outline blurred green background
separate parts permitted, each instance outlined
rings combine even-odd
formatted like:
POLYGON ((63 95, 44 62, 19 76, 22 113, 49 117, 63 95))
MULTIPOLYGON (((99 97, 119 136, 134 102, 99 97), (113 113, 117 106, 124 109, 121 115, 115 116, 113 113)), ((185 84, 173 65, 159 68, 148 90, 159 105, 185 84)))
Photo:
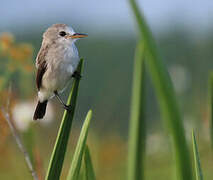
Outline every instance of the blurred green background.
MULTIPOLYGON (((65 23, 71 26, 78 32, 88 33, 88 38, 77 42, 80 56, 86 59, 81 83, 76 112, 73 124, 69 150, 66 156, 71 158, 71 152, 75 146, 84 117, 89 109, 93 109, 93 118, 89 135, 89 143, 94 163, 97 179, 124 179, 126 175, 127 145, 128 127, 132 80, 134 50, 137 39, 133 18, 127 2, 120 0, 116 1, 100 1, 94 0, 86 2, 82 1, 37 1, 31 2, 25 1, 1 2, 0 31, 2 44, 8 41, 12 44, 8 49, 12 50, 7 52, 0 48, 0 86, 8 76, 6 72, 11 72, 10 80, 12 87, 12 99, 11 112, 18 128, 24 139, 29 136, 28 132, 30 128, 34 129, 32 140, 35 146, 36 163, 42 176, 46 170, 59 125, 62 114, 62 110, 55 99, 49 104, 47 118, 38 122, 32 122, 32 114, 34 110, 36 97, 35 74, 36 69, 34 65, 36 56, 41 44, 43 32, 51 25, 55 23, 65 23), (16 49, 21 47, 27 49, 28 61, 23 61, 21 56, 14 64, 17 55, 11 47, 16 49), (7 31, 11 34, 2 34, 7 31), (27 43, 25 48, 22 43, 27 43), (30 66, 25 67, 26 63, 30 66)), ((190 139, 192 127, 197 131, 201 162, 205 179, 213 179, 212 171, 213 161, 209 137, 209 115, 207 86, 208 82, 208 75, 212 68, 213 46, 213 31, 212 14, 213 2, 207 0, 194 2, 194 1, 175 0, 171 2, 166 0, 160 2, 144 0, 138 2, 143 9, 158 45, 158 49, 168 69, 173 81, 183 117, 187 137, 190 139)), ((170 140, 167 133, 162 126, 161 120, 154 93, 149 78, 147 78, 146 97, 147 101, 146 116, 148 134, 147 138, 146 175, 147 179, 172 179, 174 175, 173 161, 171 153, 170 140)), ((7 125, 0 115, 0 179, 31 179, 30 174, 24 163, 23 157, 10 134, 7 125)), ((2 106, 7 93, 8 84, 1 90, 0 95, 2 106)), ((69 166, 67 158, 63 174, 66 174, 69 166)), ((63 99, 67 97, 68 91, 64 93, 63 99)))

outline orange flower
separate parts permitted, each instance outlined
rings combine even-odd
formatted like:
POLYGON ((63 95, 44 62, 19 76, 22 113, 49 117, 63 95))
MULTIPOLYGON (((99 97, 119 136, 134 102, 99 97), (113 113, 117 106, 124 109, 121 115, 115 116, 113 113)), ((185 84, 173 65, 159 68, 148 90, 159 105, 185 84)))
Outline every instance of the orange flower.
POLYGON ((33 49, 33 48, 30 44, 24 43, 20 44, 19 43, 19 48, 20 48, 23 55, 24 59, 32 59, 33 49))
POLYGON ((20 47, 19 49, 16 45, 16 47, 12 47, 10 50, 10 56, 12 60, 16 60, 20 62, 23 62, 23 56, 21 50, 20 52, 20 47))
POLYGON ((20 45, 13 46, 10 50, 10 56, 12 60, 16 60, 22 63, 26 62, 27 60, 32 59, 32 57, 33 49, 31 45, 27 44, 18 44, 20 45))
POLYGON ((8 51, 12 45, 14 41, 14 38, 12 34, 10 33, 4 32, 6 33, 2 33, 0 36, 0 46, 3 52, 4 53, 8 51))

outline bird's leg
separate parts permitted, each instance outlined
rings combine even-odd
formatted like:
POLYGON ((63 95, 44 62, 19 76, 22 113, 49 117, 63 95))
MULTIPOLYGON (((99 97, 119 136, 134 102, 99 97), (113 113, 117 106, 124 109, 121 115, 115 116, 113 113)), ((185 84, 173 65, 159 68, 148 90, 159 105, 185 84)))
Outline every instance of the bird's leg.
POLYGON ((59 95, 57 91, 54 91, 54 93, 58 100, 63 106, 64 109, 68 111, 70 111, 72 109, 71 105, 66 105, 63 101, 59 95))
POLYGON ((72 76, 74 78, 80 80, 82 76, 81 75, 79 71, 75 71, 72 76))

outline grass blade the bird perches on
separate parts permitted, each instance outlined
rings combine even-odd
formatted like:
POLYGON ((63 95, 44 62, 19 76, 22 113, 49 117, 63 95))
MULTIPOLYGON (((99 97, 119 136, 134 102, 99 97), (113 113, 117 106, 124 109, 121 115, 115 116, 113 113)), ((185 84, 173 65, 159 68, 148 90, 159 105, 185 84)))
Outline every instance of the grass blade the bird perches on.
MULTIPOLYGON (((67 101, 67 105, 71 105, 72 106, 72 110, 69 112, 65 110, 61 123, 58 133, 53 151, 51 157, 49 164, 48 170, 46 176, 45 180, 59 180, 62 168, 65 155, 68 141, 71 129, 72 122, 74 115, 75 108, 78 91, 79 83, 80 79, 75 79, 73 83, 71 91, 67 101)), ((83 59, 81 59, 77 69, 81 74, 83 63, 83 59)))
POLYGON ((209 88, 208 86, 209 90, 209 96, 210 112, 210 124, 209 122, 210 126, 210 130, 211 144, 213 149, 213 72, 211 72, 209 76, 209 88))
POLYGON ((139 42, 136 49, 135 55, 133 77, 132 94, 131 111, 129 127, 128 158, 128 180, 140 180, 144 179, 144 164, 145 142, 145 138, 146 132, 144 115, 145 101, 144 91, 145 89, 144 84, 145 86, 144 79, 145 81, 144 74, 145 76, 144 69, 144 50, 143 43, 139 42))
POLYGON ((201 166, 200 162, 198 149, 196 141, 196 137, 195 136, 194 131, 192 131, 192 139, 193 151, 194 163, 194 167, 196 176, 196 180, 203 180, 203 178, 201 166))
POLYGON ((89 127, 91 118, 92 116, 92 111, 90 110, 87 114, 86 118, 82 127, 81 131, 77 144, 73 157, 70 168, 68 174, 67 180, 78 180, 78 178, 82 162, 82 159, 86 144, 86 143, 88 132, 89 127))
POLYGON ((139 33, 143 41, 145 50, 145 61, 148 70, 151 76, 151 79, 154 85, 160 107, 161 112, 164 118, 166 126, 168 127, 171 135, 174 148, 177 173, 178 176, 177 179, 186 180, 191 180, 192 178, 191 162, 189 152, 186 141, 182 120, 178 107, 173 87, 170 77, 167 70, 164 65, 161 58, 157 53, 156 46, 151 33, 146 23, 145 19, 139 9, 135 1, 136 0, 129 0, 129 1, 134 13, 139 30, 139 33))
POLYGON ((19 148, 24 155, 25 160, 28 167, 31 173, 34 180, 38 180, 38 177, 36 172, 33 167, 33 165, 31 161, 30 157, 23 144, 20 137, 19 137, 18 133, 13 125, 12 121, 8 112, 7 112, 3 109, 2 108, 2 113, 8 124, 12 134, 15 139, 16 142, 19 148))
POLYGON ((91 157, 90 155, 89 148, 86 144, 84 155, 85 172, 85 180, 93 180, 97 179, 95 177, 94 169, 92 163, 91 157))

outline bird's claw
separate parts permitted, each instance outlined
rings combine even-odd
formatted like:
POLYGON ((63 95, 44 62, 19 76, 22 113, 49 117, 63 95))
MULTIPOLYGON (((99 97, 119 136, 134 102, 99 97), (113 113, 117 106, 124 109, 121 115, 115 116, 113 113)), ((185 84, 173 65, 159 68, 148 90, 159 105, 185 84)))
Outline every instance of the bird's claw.
POLYGON ((64 105, 64 109, 70 112, 72 110, 72 106, 70 105, 64 105))
POLYGON ((82 76, 81 76, 80 72, 77 71, 76 70, 72 76, 74 78, 80 80, 82 76))

